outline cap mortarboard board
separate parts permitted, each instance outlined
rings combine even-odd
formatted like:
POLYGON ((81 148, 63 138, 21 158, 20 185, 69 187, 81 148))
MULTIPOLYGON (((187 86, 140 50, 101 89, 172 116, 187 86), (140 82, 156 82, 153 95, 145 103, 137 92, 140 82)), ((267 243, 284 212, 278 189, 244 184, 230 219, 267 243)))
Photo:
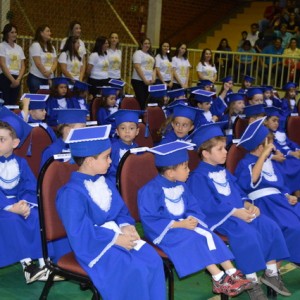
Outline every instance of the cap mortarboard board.
POLYGON ((237 146, 241 146, 245 148, 246 150, 251 151, 253 150, 260 145, 267 136, 269 132, 268 128, 263 125, 265 118, 264 118, 257 120, 252 123, 248 125, 241 138, 237 146))
POLYGON ((265 109, 264 104, 254 104, 256 105, 251 105, 245 106, 244 111, 244 115, 245 113, 246 117, 249 117, 261 114, 263 114, 265 113, 265 109))
POLYGON ((111 125, 105 125, 101 126, 86 127, 84 128, 71 129, 71 130, 65 142, 69 145, 71 152, 72 156, 79 157, 87 157, 96 155, 101 153, 104 151, 108 150, 111 146, 109 135, 111 129, 111 125))
POLYGON ((73 89, 74 88, 75 88, 79 90, 86 91, 88 90, 91 85, 85 82, 84 82, 77 80, 74 83, 73 89))
POLYGON ((46 107, 46 102, 49 96, 50 95, 42 94, 34 94, 26 93, 24 94, 23 94, 20 100, 22 100, 25 98, 29 98, 30 100, 29 106, 29 110, 41 109, 45 109, 46 107))
POLYGON ((245 100, 245 94, 241 93, 231 93, 227 95, 228 102, 231 103, 237 101, 245 100))
POLYGON ((119 87, 121 88, 125 86, 126 84, 127 83, 121 80, 115 79, 110 79, 109 82, 110 85, 115 87, 119 87))
POLYGON ((289 82, 285 84, 282 89, 286 91, 292 88, 296 88, 298 85, 296 83, 292 82, 289 82))
POLYGON ((213 82, 209 80, 200 80, 198 83, 198 87, 199 85, 204 87, 207 86, 212 86, 213 84, 213 82))
POLYGON ((211 102, 213 97, 216 93, 214 92, 204 90, 200 89, 198 89, 192 92, 193 95, 194 93, 194 97, 196 101, 202 103, 207 102, 211 102))
POLYGON ((273 91, 273 86, 269 86, 263 85, 265 86, 261 86, 262 91, 264 92, 269 91, 273 91))
POLYGON ((273 106, 269 106, 271 107, 265 107, 265 112, 268 117, 274 116, 278 117, 282 116, 281 115, 282 110, 280 108, 273 106))
POLYGON ((167 93, 168 97, 173 98, 181 97, 185 97, 185 89, 183 88, 179 88, 181 89, 176 89, 167 91, 167 93))
POLYGON ((68 78, 64 77, 56 77, 52 79, 53 86, 54 85, 56 86, 62 84, 66 84, 68 86, 70 82, 68 78))
POLYGON ((225 77, 222 79, 222 81, 223 83, 231 81, 233 81, 233 77, 230 75, 225 77))
POLYGON ((183 141, 176 141, 164 144, 152 148, 147 150, 155 154, 155 165, 159 167, 163 167, 174 166, 182 163, 188 161, 189 158, 187 149, 192 147, 196 145, 183 141))
POLYGON ((244 81, 249 81, 247 82, 253 83, 255 80, 255 78, 248 75, 244 75, 244 81))
POLYGON ((139 116, 145 111, 138 110, 120 109, 119 110, 112 114, 106 119, 111 120, 115 120, 116 127, 125 122, 131 122, 138 123, 139 119, 139 116))
POLYGON ((30 133, 32 129, 32 127, 28 124, 21 118, 11 111, 5 107, 1 107, 0 110, 0 120, 8 123, 15 131, 18 139, 20 139, 20 142, 18 146, 20 148, 30 133))
POLYGON ((102 96, 104 96, 117 95, 117 91, 121 90, 120 89, 119 87, 107 86, 102 86, 101 88, 101 92, 102 96))
POLYGON ((247 93, 246 94, 248 98, 252 98, 254 95, 259 94, 263 94, 263 89, 259 87, 251 87, 247 89, 247 93))
POLYGON ((57 113, 57 123, 60 124, 67 124, 82 123, 86 123, 86 117, 88 113, 88 111, 84 109, 54 109, 57 113))
POLYGON ((174 118, 177 117, 184 117, 189 119, 193 121, 191 122, 194 122, 196 115, 199 111, 199 109, 186 105, 184 105, 181 101, 180 103, 173 105, 168 106, 167 109, 169 111, 172 113, 174 118))
POLYGON ((154 85, 149 85, 148 87, 148 91, 152 97, 157 98, 163 97, 167 95, 167 85, 165 84, 158 84, 154 85))

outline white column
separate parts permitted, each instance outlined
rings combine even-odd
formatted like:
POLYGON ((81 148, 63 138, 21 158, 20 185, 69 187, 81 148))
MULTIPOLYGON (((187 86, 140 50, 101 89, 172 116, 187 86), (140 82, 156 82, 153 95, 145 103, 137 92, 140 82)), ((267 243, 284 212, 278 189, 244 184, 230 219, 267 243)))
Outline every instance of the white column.
POLYGON ((6 18, 7 13, 10 9, 10 0, 0 0, 0 26, 1 24, 0 32, 2 31, 4 26, 8 23, 8 20, 6 18))
POLYGON ((147 30, 147 35, 151 40, 152 46, 159 46, 160 38, 161 19, 162 11, 162 0, 149 0, 148 5, 148 9, 147 30))

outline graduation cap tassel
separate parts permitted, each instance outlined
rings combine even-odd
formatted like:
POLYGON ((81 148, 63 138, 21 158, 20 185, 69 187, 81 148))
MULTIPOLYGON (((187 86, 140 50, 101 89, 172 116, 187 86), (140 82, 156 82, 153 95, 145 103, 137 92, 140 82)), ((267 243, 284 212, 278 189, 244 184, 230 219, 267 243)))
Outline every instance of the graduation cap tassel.
POLYGON ((145 138, 148 138, 150 134, 149 126, 148 115, 148 110, 146 113, 146 117, 145 132, 145 136, 144 134, 145 138))
POLYGON ((30 134, 30 139, 29 146, 28 147, 26 156, 30 156, 31 158, 32 154, 32 131, 30 134))

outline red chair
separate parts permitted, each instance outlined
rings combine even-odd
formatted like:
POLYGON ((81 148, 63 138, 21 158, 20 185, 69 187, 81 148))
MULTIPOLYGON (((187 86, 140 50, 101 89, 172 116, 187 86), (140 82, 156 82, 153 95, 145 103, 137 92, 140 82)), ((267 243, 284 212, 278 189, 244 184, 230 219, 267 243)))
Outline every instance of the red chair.
POLYGON ((91 121, 97 121, 97 113, 100 107, 100 102, 101 104, 102 97, 95 97, 92 101, 91 105, 90 118, 91 121))
POLYGON ((37 94, 46 94, 46 95, 50 94, 50 89, 39 89, 37 92, 37 94))
POLYGON ((233 137, 236 139, 242 138, 241 137, 248 125, 248 120, 246 119, 241 118, 237 117, 233 125, 233 137))
POLYGON ((151 107, 153 106, 149 106, 146 110, 143 120, 146 125, 148 121, 150 133, 153 139, 154 144, 155 143, 159 143, 162 137, 159 133, 159 131, 163 123, 165 122, 166 118, 164 113, 161 107, 157 106, 151 107))
POLYGON ((40 166, 41 159, 43 150, 51 144, 52 140, 49 134, 45 128, 41 126, 38 126, 33 128, 31 132, 21 147, 14 150, 15 154, 22 157, 26 159, 31 169, 36 177, 38 177, 40 166))
POLYGON ((247 151, 242 147, 237 147, 236 144, 231 144, 227 154, 226 165, 226 167, 233 175, 239 161, 246 155, 247 151))
POLYGON ((193 150, 189 151, 188 150, 189 158, 189 163, 188 161, 189 168, 191 172, 197 167, 200 161, 200 159, 197 152, 193 150))
POLYGON ((139 132, 139 133, 135 139, 135 141, 138 145, 140 147, 147 147, 152 148, 153 146, 153 140, 150 134, 148 137, 145 137, 145 124, 141 123, 138 124, 139 132))
POLYGON ((93 293, 93 300, 101 299, 99 293, 86 273, 78 263, 73 252, 70 252, 64 255, 55 263, 49 259, 47 243, 53 241, 66 237, 66 232, 57 212, 55 203, 57 190, 69 181, 69 179, 72 172, 78 169, 77 165, 56 161, 51 157, 45 164, 40 173, 38 180, 38 196, 40 225, 40 229, 42 242, 43 257, 46 263, 47 268, 51 269, 51 273, 45 285, 41 294, 40 299, 47 299, 48 294, 53 283, 53 279, 55 275, 58 275, 77 282, 86 288, 90 288, 93 293))
POLYGON ((300 116, 289 116, 287 120, 286 130, 288 138, 299 145, 300 145, 300 131, 299 133, 300 127, 300 116))
POLYGON ((139 102, 135 99, 137 98, 131 97, 124 97, 121 102, 119 108, 122 109, 138 110, 142 110, 141 109, 139 102))

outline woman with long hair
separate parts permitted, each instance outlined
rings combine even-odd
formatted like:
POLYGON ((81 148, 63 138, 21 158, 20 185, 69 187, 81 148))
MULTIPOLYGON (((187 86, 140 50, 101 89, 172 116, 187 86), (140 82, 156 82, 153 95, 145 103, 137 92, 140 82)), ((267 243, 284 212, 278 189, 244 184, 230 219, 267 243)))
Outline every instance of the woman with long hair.
POLYGON ((217 77, 217 70, 213 61, 212 53, 211 49, 207 48, 205 48, 202 52, 200 60, 197 66, 197 72, 199 81, 200 80, 209 80, 214 83, 216 81, 217 77))

